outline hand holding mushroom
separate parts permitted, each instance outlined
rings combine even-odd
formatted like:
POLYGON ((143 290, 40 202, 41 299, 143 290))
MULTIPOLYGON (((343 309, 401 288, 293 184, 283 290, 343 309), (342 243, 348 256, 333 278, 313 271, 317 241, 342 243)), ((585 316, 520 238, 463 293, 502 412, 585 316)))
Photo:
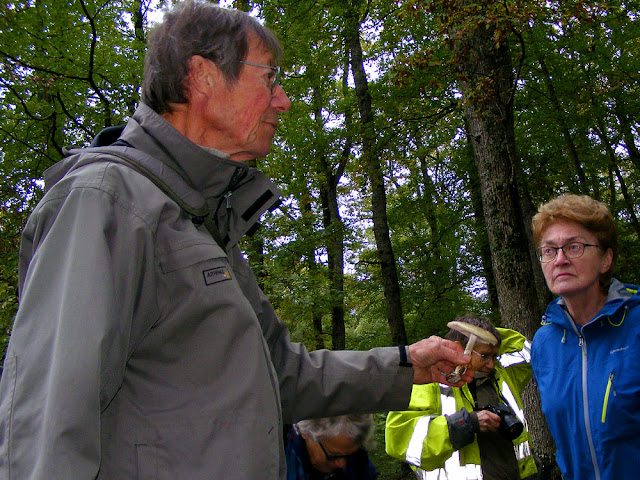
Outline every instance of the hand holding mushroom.
POLYGON ((467 366, 470 362, 470 356, 464 354, 462 348, 458 343, 443 339, 437 336, 433 336, 415 343, 409 346, 409 352, 410 360, 413 365, 414 375, 413 384, 422 384, 436 382, 444 383, 453 386, 461 386, 465 383, 470 382, 473 378, 473 372, 464 372, 460 374, 460 378, 454 382, 447 380, 446 375, 452 372, 457 366, 467 366))
MULTIPOLYGON (((456 321, 452 321, 447 324, 448 327, 461 333, 468 337, 468 341, 464 353, 466 355, 470 355, 476 343, 485 343, 494 346, 498 343, 494 335, 487 331, 477 326, 468 323, 456 321)), ((460 382, 466 372, 466 366, 457 366, 454 371, 446 375, 447 380, 453 384, 460 382)))

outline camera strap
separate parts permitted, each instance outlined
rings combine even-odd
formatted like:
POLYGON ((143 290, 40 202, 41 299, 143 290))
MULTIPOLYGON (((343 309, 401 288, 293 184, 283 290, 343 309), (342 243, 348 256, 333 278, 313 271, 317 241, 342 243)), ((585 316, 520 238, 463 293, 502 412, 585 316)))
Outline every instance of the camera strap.
POLYGON ((474 411, 478 411, 479 409, 477 397, 477 388, 475 379, 468 384, 468 386, 469 390, 472 396, 472 398, 474 405, 474 411))
POLYGON ((468 384, 469 392, 471 393, 475 411, 480 410, 488 405, 496 404, 500 401, 508 405, 499 388, 496 374, 495 372, 483 379, 476 378, 468 384), (480 380, 480 385, 478 384, 480 380))

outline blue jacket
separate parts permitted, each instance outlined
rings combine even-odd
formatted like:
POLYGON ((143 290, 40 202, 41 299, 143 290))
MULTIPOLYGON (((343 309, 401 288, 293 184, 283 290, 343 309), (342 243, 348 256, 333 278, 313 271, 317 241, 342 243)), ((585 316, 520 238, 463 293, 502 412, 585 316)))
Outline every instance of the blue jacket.
POLYGON ((611 284, 606 304, 593 319, 581 328, 571 320, 560 298, 550 303, 532 343, 532 367, 541 397, 542 409, 557 447, 556 460, 565 480, 616 479, 638 478, 636 462, 640 457, 640 370, 637 365, 640 358, 640 295, 636 286, 625 285, 614 279, 611 284))

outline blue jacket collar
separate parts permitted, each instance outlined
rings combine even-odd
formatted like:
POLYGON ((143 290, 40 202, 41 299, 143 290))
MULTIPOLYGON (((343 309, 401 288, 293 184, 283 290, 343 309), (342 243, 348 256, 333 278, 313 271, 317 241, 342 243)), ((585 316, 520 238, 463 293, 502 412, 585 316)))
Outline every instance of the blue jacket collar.
MULTIPOLYGON (((603 316, 614 316, 625 303, 635 295, 638 290, 637 286, 628 284, 624 284, 617 279, 613 278, 610 285, 605 305, 603 307, 593 319, 588 322, 585 326, 590 324, 603 316)), ((550 303, 543 318, 543 323, 552 323, 565 328, 573 328, 573 322, 566 310, 566 305, 563 299, 559 297, 550 303)))

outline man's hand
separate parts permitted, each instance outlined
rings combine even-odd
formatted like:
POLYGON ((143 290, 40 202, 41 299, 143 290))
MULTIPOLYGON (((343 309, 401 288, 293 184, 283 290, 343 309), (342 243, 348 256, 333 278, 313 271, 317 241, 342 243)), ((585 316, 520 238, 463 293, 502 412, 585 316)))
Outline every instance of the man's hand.
POLYGON ((476 412, 479 424, 480 432, 497 432, 501 421, 501 418, 497 415, 491 412, 484 410, 476 412))
POLYGON ((443 339, 436 336, 432 336, 427 339, 424 339, 409 346, 409 350, 410 362, 413 364, 414 374, 413 384, 421 384, 437 382, 457 387, 469 382, 473 379, 473 371, 469 368, 467 368, 460 381, 452 384, 446 379, 446 375, 453 371, 457 365, 469 365, 471 360, 469 356, 463 354, 463 349, 458 343, 443 339))

